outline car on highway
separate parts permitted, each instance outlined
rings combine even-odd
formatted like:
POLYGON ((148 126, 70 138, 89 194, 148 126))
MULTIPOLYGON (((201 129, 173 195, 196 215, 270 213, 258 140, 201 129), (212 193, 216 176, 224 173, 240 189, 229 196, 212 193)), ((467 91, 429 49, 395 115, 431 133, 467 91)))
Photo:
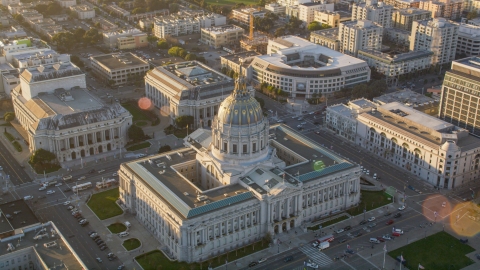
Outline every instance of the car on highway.
POLYGON ((404 205, 398 208, 399 211, 403 211, 406 207, 404 205))
POLYGON ((385 240, 392 240, 392 237, 388 234, 386 234, 381 237, 385 240))
POLYGON ((137 154, 137 158, 145 157, 145 154, 137 154))
POLYGON ((394 220, 388 220, 386 223, 386 225, 390 225, 394 223, 394 220))
POLYGON ((257 263, 259 262, 253 261, 255 262, 251 262, 247 265, 250 267, 253 267, 259 264, 257 263))
POLYGON ((375 220, 377 218, 374 217, 370 217, 368 220, 368 222, 371 222, 375 220))
POLYGON ((315 263, 311 261, 305 263, 306 266, 314 269, 318 269, 319 268, 318 264, 315 263))
POLYGON ((293 260, 293 256, 289 256, 284 258, 284 262, 288 262, 293 260))
POLYGON ((353 254, 355 253, 355 251, 351 249, 348 249, 344 251, 346 252, 344 253, 353 254))
POLYGON ((48 190, 46 193, 48 195, 56 193, 55 192, 55 190, 48 190))
POLYGON ((40 191, 46 190, 46 188, 47 187, 43 186, 39 188, 39 192, 40 191))
POLYGON ((262 258, 258 260, 258 262, 259 264, 264 262, 268 259, 266 258, 262 258))
MULTIPOLYGON (((67 201, 62 204, 65 206, 66 206, 70 204, 70 201, 67 201)), ((72 208, 73 208, 73 207, 72 206, 72 208)))
POLYGON ((82 176, 78 178, 78 181, 85 180, 86 178, 86 176, 82 176))
POLYGON ((398 218, 402 216, 402 214, 400 213, 398 213, 394 215, 394 218, 398 218))
POLYGON ((345 231, 344 229, 339 229, 335 231, 337 234, 341 233, 345 231))

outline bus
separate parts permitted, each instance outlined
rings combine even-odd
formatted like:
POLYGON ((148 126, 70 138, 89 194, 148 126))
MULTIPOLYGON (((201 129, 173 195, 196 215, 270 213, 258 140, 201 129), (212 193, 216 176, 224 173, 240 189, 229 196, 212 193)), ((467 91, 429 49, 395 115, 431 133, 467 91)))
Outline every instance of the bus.
POLYGON ((117 184, 117 180, 115 179, 107 179, 101 182, 96 182, 96 187, 97 189, 106 188, 111 186, 117 184))
POLYGON ((75 192, 87 189, 92 187, 92 183, 90 182, 85 182, 87 183, 80 184, 72 187, 72 191, 75 192))
POLYGON ((323 237, 318 239, 318 242, 326 242, 324 241, 332 242, 334 240, 334 236, 332 235, 327 235, 323 237))

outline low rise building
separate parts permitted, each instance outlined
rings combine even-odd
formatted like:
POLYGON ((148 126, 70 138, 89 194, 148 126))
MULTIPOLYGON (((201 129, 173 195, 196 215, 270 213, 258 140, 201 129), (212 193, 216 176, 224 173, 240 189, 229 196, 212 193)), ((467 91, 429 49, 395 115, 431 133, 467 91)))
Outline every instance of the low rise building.
POLYGON ((70 7, 70 10, 74 13, 75 13, 77 18, 81 20, 85 20, 94 18, 95 16, 95 10, 89 6, 84 4, 80 5, 77 5, 70 7))
POLYGON ((375 68, 377 72, 381 73, 388 77, 396 77, 403 74, 414 73, 421 70, 427 69, 431 67, 432 57, 434 53, 430 51, 413 51, 402 53, 385 53, 375 50, 359 50, 357 57, 367 62, 369 66, 375 68))
POLYGON ((380 50, 381 48, 383 36, 383 28, 378 24, 371 21, 365 20, 358 21, 352 21, 341 23, 339 28, 338 37, 340 44, 340 52, 354 56, 357 56, 358 51, 363 49, 380 50))
POLYGON ((106 9, 114 13, 118 16, 123 17, 129 16, 130 14, 130 12, 122 8, 121 8, 115 4, 110 4, 112 5, 108 5, 106 9))
POLYGON ((224 68, 228 70, 232 70, 238 74, 243 73, 242 76, 247 76, 246 72, 249 66, 253 60, 255 56, 260 56, 261 54, 257 52, 253 51, 244 51, 246 52, 242 52, 233 54, 222 55, 220 58, 222 70, 224 68))
POLYGON ((476 26, 463 23, 459 25, 458 32, 458 39, 456 49, 456 56, 471 56, 480 55, 480 26, 476 26))
POLYGON ((19 73, 20 75, 19 69, 15 68, 9 63, 5 63, 0 65, 0 95, 1 99, 10 97, 12 90, 20 84, 19 73))
POLYGON ((67 14, 59 14, 57 15, 50 15, 50 18, 56 22, 60 22, 67 21, 69 17, 68 16, 67 14))
POLYGON ((170 123, 174 124, 175 119, 180 116, 186 115, 194 117, 194 126, 190 127, 192 131, 197 128, 206 127, 211 127, 212 122, 219 109, 219 104, 233 91, 234 83, 232 79, 225 75, 207 66, 196 61, 191 61, 187 62, 182 62, 170 65, 157 67, 147 73, 145 77, 145 91, 146 95, 161 112, 168 115, 170 119, 170 123))
POLYGON ((419 8, 422 9, 427 10, 432 12, 432 18, 444 18, 452 20, 460 19, 462 15, 463 8, 462 7, 464 0, 442 0, 438 1, 432 0, 419 0, 419 8))
POLYGON ((129 53, 119 53, 99 55, 90 57, 91 61, 93 75, 112 86, 121 85, 144 76, 149 69, 149 63, 133 54, 128 52, 129 53))
POLYGON ((330 11, 324 10, 326 11, 315 11, 314 14, 314 21, 333 27, 338 27, 340 22, 350 21, 350 16, 342 18, 340 13, 335 11, 330 11))
POLYGON ((269 41, 268 49, 266 55, 256 56, 249 67, 248 76, 256 84, 266 83, 286 92, 292 97, 311 98, 313 94, 318 94, 327 95, 346 87, 352 87, 357 84, 369 82, 370 78, 370 69, 365 61, 350 56, 310 42, 304 39, 294 36, 286 36, 269 41))
POLYGON ((229 46, 238 44, 244 34, 244 29, 240 27, 233 25, 225 25, 221 26, 206 28, 201 28, 201 42, 215 48, 221 48, 225 46, 229 46))
POLYGON ((154 35, 159 38, 164 38, 168 36, 179 36, 200 33, 200 24, 198 20, 194 18, 187 17, 167 16, 165 17, 156 17, 154 24, 154 35))
POLYGON ((10 5, 12 5, 19 4, 20 2, 20 0, 2 0, 1 3, 2 6, 7 7, 10 5))
POLYGON ((355 142, 357 131, 357 116, 361 113, 368 112, 376 109, 377 104, 366 99, 365 98, 349 101, 347 105, 343 104, 343 103, 335 105, 329 106, 326 109, 326 114, 325 123, 326 127, 330 129, 339 135, 353 142, 355 142))
POLYGON ((118 25, 102 17, 97 17, 99 16, 92 18, 92 23, 97 24, 95 23, 99 23, 100 25, 101 30, 105 31, 109 31, 114 30, 118 28, 118 25))
POLYGON ((10 39, 24 38, 27 37, 27 34, 24 29, 20 26, 12 26, 6 30, 1 32, 0 34, 3 38, 10 39))
POLYGON ((270 3, 265 5, 265 10, 269 11, 276 14, 285 14, 286 10, 286 7, 277 3, 270 3))
POLYGON ((411 31, 412 27, 413 21, 426 20, 432 18, 432 12, 428 10, 425 10, 417 8, 409 8, 407 9, 397 9, 393 11, 392 16, 392 27, 404 30, 411 31))
POLYGON ((232 19, 240 23, 247 25, 249 25, 250 21, 250 16, 262 18, 265 16, 266 12, 263 10, 259 10, 255 8, 243 8, 241 9, 236 9, 232 10, 232 19))
POLYGON ((143 18, 138 21, 139 28, 146 32, 151 32, 152 28, 153 30, 155 19, 153 18, 143 18))
POLYGON ((340 50, 340 42, 338 38, 339 37, 338 33, 339 29, 337 26, 336 28, 332 28, 328 29, 313 31, 310 34, 310 41, 333 50, 338 51, 340 50))
POLYGON ((33 3, 28 3, 18 2, 20 3, 12 4, 8 5, 8 7, 9 13, 13 15, 18 14, 19 11, 26 9, 33 9, 36 5, 33 3))
POLYGON ((121 50, 126 49, 131 49, 140 48, 148 46, 147 34, 135 28, 125 30, 119 30, 107 32, 103 32, 103 40, 105 45, 111 48, 117 48, 121 50))
POLYGON ((384 0, 383 2, 388 5, 390 5, 394 7, 395 9, 399 9, 418 8, 419 6, 419 4, 420 0, 384 0))
POLYGON ((62 8, 70 8, 72 6, 77 5, 76 0, 54 0, 58 3, 59 3, 62 8))
POLYGON ((31 67, 43 65, 47 65, 57 63, 66 62, 70 62, 70 54, 60 54, 53 50, 43 50, 41 51, 28 51, 23 53, 17 54, 12 55, 12 60, 11 62, 14 67, 22 70, 26 68, 31 67))
POLYGON ((317 2, 303 3, 298 5, 298 19, 299 19, 307 24, 312 23, 315 19, 315 12, 318 11, 328 11, 333 12, 334 10, 334 4, 332 3, 326 3, 326 1, 319 1, 321 2, 317 2))

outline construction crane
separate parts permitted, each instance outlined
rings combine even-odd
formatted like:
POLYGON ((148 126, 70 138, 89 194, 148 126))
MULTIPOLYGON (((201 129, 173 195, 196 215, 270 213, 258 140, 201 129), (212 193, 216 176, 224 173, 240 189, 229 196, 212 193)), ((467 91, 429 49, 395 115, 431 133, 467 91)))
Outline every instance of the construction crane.
POLYGON ((253 40, 254 34, 254 18, 253 14, 254 10, 251 10, 250 13, 250 18, 249 23, 250 21, 249 37, 250 40, 253 40))

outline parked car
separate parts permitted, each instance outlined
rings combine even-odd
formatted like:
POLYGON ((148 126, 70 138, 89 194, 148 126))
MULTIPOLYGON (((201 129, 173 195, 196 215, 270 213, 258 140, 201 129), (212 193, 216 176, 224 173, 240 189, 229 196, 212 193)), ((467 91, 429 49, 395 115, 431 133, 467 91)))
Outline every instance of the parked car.
POLYGON ((97 235, 93 237, 92 236, 92 240, 96 241, 97 240, 101 238, 97 235))
POLYGON ((398 237, 402 234, 395 232, 391 234, 393 235, 392 236, 398 237))
POLYGON ((247 265, 250 267, 253 267, 259 264, 257 263, 259 262, 253 261, 255 262, 251 262, 247 265))
POLYGON ((101 241, 96 242, 99 247, 101 245, 104 244, 104 241, 100 240, 101 241))
POLYGON ((100 263, 102 263, 102 259, 98 257, 95 259, 100 263))
POLYGON ((348 239, 344 238, 342 238, 338 240, 338 243, 342 243, 346 241, 348 239))
POLYGON ((59 183, 55 184, 55 187, 58 187, 63 185, 63 183, 59 183))
POLYGON ((374 217, 370 217, 368 220, 368 222, 371 222, 375 220, 377 218, 374 217))
POLYGON ((391 215, 391 212, 386 212, 384 216, 388 216, 391 215))
POLYGON ((53 194, 56 192, 53 190, 48 190, 46 193, 48 195, 53 194))
POLYGON ((71 188, 68 188, 64 189, 64 192, 68 192, 71 191, 71 188))
POLYGON ((353 235, 354 237, 358 237, 362 235, 363 233, 359 231, 359 232, 354 233, 353 235))
POLYGON ((39 188, 39 192, 40 191, 46 190, 46 188, 47 187, 43 186, 39 188))
POLYGON ((367 223, 367 221, 365 220, 362 221, 358 224, 363 225, 367 223))
POLYGON ((392 240, 392 237, 390 235, 386 234, 381 237, 385 240, 392 240))
POLYGON ((106 249, 108 247, 106 245, 103 245, 99 246, 100 250, 102 250, 102 251, 106 249))
POLYGON ((372 228, 376 226, 378 224, 374 223, 371 223, 367 226, 370 228, 372 228))
POLYGON ((381 242, 385 242, 385 238, 384 240, 383 237, 377 237, 375 238, 381 242))
POLYGON ((258 263, 260 264, 261 263, 265 262, 267 259, 268 258, 263 258, 259 259, 258 263))
POLYGON ((78 181, 85 180, 86 178, 86 176, 82 176, 78 178, 78 181))
POLYGON ((69 206, 68 205, 67 210, 71 210, 75 207, 73 206, 69 206))
POLYGON ((336 230, 337 235, 338 234, 341 233, 345 231, 344 229, 340 229, 336 230))
POLYGON ((67 201, 62 204, 66 206, 70 204, 70 201, 67 201))
POLYGON ((399 211, 403 211, 406 207, 404 206, 402 206, 398 208, 399 211))
POLYGON ((88 172, 91 174, 95 173, 95 169, 92 169, 88 172))
POLYGON ((105 169, 102 169, 97 172, 99 173, 101 173, 105 172, 105 169))

